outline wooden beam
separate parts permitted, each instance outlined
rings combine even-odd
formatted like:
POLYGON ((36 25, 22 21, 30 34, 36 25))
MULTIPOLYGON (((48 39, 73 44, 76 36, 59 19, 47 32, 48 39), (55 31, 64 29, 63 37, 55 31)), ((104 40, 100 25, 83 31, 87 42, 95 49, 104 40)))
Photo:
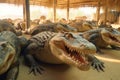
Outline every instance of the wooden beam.
POLYGON ((56 22, 56 10, 57 0, 53 0, 53 13, 54 17, 53 15, 54 19, 54 22, 56 22))
MULTIPOLYGON (((82 4, 97 4, 97 2, 87 2, 89 3, 83 2, 76 2, 72 3, 69 4, 73 5, 76 5, 79 4, 77 5, 82 4)), ((60 4, 56 4, 59 5, 67 5, 64 3, 58 3, 60 4)))
POLYGON ((29 4, 29 0, 22 0, 24 1, 23 4, 23 16, 24 14, 23 18, 24 16, 25 26, 27 30, 30 26, 30 13, 29 4))
POLYGON ((68 0, 67 1, 67 20, 69 20, 69 5, 70 1, 68 0))

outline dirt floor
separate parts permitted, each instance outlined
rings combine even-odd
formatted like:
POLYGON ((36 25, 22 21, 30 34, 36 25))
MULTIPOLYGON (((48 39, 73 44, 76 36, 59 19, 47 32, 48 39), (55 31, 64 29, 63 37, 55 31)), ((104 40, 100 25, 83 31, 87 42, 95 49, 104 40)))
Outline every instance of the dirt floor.
POLYGON ((119 51, 117 50, 112 50, 108 49, 110 50, 106 49, 108 50, 101 50, 105 53, 103 54, 97 54, 96 57, 98 57, 100 60, 104 62, 106 69, 105 67, 105 72, 97 72, 97 71, 92 69, 92 68, 88 71, 82 71, 75 67, 66 65, 57 65, 43 64, 43 65, 45 69, 45 70, 42 75, 38 74, 35 77, 33 74, 29 74, 29 68, 26 66, 21 62, 20 68, 19 75, 17 80, 120 80, 120 49, 119 51))

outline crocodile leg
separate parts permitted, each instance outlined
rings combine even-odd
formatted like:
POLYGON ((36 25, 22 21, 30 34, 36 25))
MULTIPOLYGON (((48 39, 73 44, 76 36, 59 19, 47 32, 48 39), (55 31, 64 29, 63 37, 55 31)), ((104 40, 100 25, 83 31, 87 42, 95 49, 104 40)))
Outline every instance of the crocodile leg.
POLYGON ((29 43, 25 46, 27 47, 24 51, 23 49, 24 58, 26 63, 30 68, 29 74, 30 73, 32 73, 33 72, 35 76, 38 72, 39 73, 42 74, 42 70, 43 71, 45 70, 42 68, 43 67, 39 65, 35 59, 33 54, 34 54, 36 50, 37 48, 38 50, 36 43, 32 43, 28 42, 29 43), (34 53, 32 53, 33 51, 34 53), (31 52, 31 50, 32 50, 32 51, 31 52), (28 53, 29 53, 29 54, 28 55, 28 53))
POLYGON ((43 74, 41 73, 44 69, 37 63, 37 61, 35 60, 33 53, 31 53, 31 52, 35 52, 37 48, 38 49, 36 46, 36 43, 31 43, 30 45, 27 46, 27 49, 22 52, 24 53, 25 55, 24 55, 24 59, 25 59, 26 64, 30 67, 30 70, 29 73, 32 73, 33 71, 34 75, 36 75, 37 73, 43 74), (28 53, 31 53, 31 54, 28 54, 28 53), (31 51, 32 49, 33 51, 31 51), (31 50, 30 50, 31 49, 31 50), (31 51, 31 52, 30 52, 31 51))
POLYGON ((30 65, 30 69, 29 73, 32 73, 33 72, 35 76, 37 73, 43 74, 42 73, 42 71, 44 71, 43 67, 40 66, 36 61, 32 55, 28 54, 24 56, 26 57, 25 58, 28 64, 29 67, 30 65))
POLYGON ((90 34, 90 38, 89 41, 93 43, 96 47, 97 51, 97 53, 103 53, 100 49, 96 44, 95 39, 99 37, 99 35, 97 34, 93 34, 91 36, 90 34))
POLYGON ((88 58, 88 61, 91 62, 91 67, 92 65, 93 69, 96 69, 99 73, 99 71, 103 71, 104 73, 104 69, 102 68, 105 68, 104 63, 99 60, 94 56, 89 54, 87 54, 88 58))

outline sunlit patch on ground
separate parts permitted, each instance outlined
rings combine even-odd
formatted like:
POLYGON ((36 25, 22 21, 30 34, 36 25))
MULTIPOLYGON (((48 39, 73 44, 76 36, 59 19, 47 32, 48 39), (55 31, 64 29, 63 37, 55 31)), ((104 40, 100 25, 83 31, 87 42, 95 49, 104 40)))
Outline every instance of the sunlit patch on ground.
POLYGON ((120 63, 120 60, 116 59, 104 58, 105 57, 95 56, 98 58, 104 61, 112 62, 119 63, 120 63))

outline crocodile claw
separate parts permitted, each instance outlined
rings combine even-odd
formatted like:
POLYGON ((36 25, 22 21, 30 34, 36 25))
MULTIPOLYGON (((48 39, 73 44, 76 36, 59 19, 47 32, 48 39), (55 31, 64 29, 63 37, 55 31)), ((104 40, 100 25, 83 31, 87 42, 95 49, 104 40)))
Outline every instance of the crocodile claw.
POLYGON ((104 67, 105 69, 104 63, 100 61, 97 59, 96 59, 92 61, 91 66, 92 66, 94 70, 95 68, 98 72, 103 71, 104 73, 104 67))
POLYGON ((37 64, 35 64, 31 66, 29 73, 30 75, 33 71, 33 73, 36 77, 37 73, 42 74, 42 71, 44 71, 44 68, 37 64))

